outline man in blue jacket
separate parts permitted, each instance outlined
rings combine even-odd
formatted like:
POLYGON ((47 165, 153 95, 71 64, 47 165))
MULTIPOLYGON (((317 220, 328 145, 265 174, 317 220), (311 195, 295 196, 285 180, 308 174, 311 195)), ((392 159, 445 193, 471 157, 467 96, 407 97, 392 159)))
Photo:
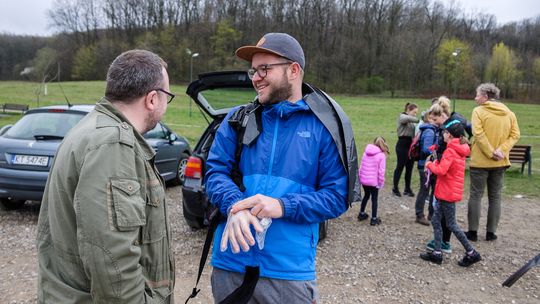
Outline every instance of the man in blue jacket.
MULTIPOLYGON (((250 302, 265 303, 315 303, 319 301, 316 279, 315 264, 316 247, 318 240, 318 223, 340 216, 347 208, 349 177, 335 142, 325 125, 319 120, 303 97, 302 84, 305 62, 303 50, 297 40, 285 33, 268 33, 254 46, 243 46, 236 51, 236 56, 252 63, 248 72, 262 107, 260 119, 262 130, 253 145, 243 145, 239 166, 246 191, 242 192, 230 177, 235 161, 237 133, 229 123, 222 123, 217 133, 207 161, 206 188, 210 200, 227 218, 227 222, 220 223, 214 237, 212 285, 214 300, 219 303, 240 286, 247 266, 259 266, 260 276, 250 302), (264 244, 255 239, 256 232, 264 231, 260 221, 265 218, 273 220, 266 231, 264 244)), ((234 110, 223 120, 227 122, 234 110)))

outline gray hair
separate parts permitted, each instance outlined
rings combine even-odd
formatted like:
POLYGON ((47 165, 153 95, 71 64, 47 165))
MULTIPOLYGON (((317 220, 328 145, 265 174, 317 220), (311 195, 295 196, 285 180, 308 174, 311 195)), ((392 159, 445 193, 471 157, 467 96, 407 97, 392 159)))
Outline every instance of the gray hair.
POLYGON ((492 83, 482 83, 476 88, 476 92, 480 94, 484 95, 488 97, 488 99, 496 99, 498 100, 500 96, 500 89, 492 83))
POLYGON ((110 101, 118 101, 129 102, 139 97, 143 96, 154 89, 161 88, 163 84, 163 78, 162 69, 167 68, 167 64, 156 54, 146 50, 140 50, 136 49, 127 51, 119 55, 110 65, 107 75, 107 81, 105 93, 105 97, 110 101))

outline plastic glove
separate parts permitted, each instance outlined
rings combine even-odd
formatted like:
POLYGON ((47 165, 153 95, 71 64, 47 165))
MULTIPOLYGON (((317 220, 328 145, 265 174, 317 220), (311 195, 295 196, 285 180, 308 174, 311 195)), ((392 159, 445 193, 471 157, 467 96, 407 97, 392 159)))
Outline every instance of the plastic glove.
POLYGON ((255 239, 254 239, 250 229, 250 224, 253 225, 256 232, 262 232, 263 228, 256 217, 251 214, 248 210, 242 210, 235 213, 229 213, 226 225, 223 231, 220 247, 221 252, 227 250, 228 246, 227 244, 230 243, 232 252, 236 253, 240 252, 240 248, 245 252, 249 251, 249 247, 255 245, 255 239))
POLYGON ((260 221, 261 227, 262 225, 263 231, 261 232, 256 232, 256 238, 258 246, 259 249, 262 250, 264 248, 265 236, 268 229, 272 223, 272 219, 270 218, 262 218, 260 221))

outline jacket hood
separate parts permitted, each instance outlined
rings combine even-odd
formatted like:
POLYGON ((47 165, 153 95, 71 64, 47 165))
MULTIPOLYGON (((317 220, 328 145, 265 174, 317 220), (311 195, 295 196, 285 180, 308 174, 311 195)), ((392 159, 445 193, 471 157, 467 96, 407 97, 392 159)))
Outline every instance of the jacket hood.
POLYGON ((437 130, 437 127, 436 126, 429 123, 424 123, 419 126, 419 128, 422 132, 423 131, 427 129, 431 129, 435 131, 437 130))
POLYGON ((458 138, 453 138, 447 145, 447 149, 452 149, 456 151, 461 157, 466 157, 470 154, 470 150, 469 145, 465 144, 460 144, 460 139, 458 138))
POLYGON ((495 101, 488 101, 483 104, 479 106, 481 107, 487 111, 495 115, 502 116, 507 116, 510 111, 506 105, 501 102, 495 101))
POLYGON ((366 147, 365 151, 366 155, 371 156, 375 155, 379 153, 383 153, 383 151, 377 146, 373 144, 368 144, 366 147))

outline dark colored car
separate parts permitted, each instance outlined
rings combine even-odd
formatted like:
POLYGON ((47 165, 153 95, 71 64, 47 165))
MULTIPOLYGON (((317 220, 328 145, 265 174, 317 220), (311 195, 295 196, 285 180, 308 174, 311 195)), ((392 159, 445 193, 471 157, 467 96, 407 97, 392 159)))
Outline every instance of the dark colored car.
MULTIPOLYGON (((22 206, 26 200, 41 200, 48 175, 57 149, 67 132, 74 126, 88 113, 93 109, 94 105, 60 105, 29 109, 22 118, 13 125, 4 126, 0 130, 0 201, 5 207, 12 209, 22 206)), ((167 126, 161 122, 143 136, 156 151, 156 165, 163 179, 173 184, 181 184, 183 180, 183 167, 186 163, 191 151, 187 140, 171 131, 167 126)))
MULTIPOLYGON (((185 168, 185 178, 182 188, 183 200, 182 204, 184 217, 189 226, 193 228, 201 228, 208 225, 208 218, 213 209, 206 194, 203 181, 206 170, 206 160, 216 132, 226 115, 233 107, 251 102, 257 96, 252 83, 245 71, 226 71, 200 74, 199 79, 192 82, 187 89, 187 93, 209 118, 206 118, 209 124, 193 149, 193 154, 189 158, 185 168)), ((320 225, 319 240, 325 239, 326 235, 328 220, 320 225)))

